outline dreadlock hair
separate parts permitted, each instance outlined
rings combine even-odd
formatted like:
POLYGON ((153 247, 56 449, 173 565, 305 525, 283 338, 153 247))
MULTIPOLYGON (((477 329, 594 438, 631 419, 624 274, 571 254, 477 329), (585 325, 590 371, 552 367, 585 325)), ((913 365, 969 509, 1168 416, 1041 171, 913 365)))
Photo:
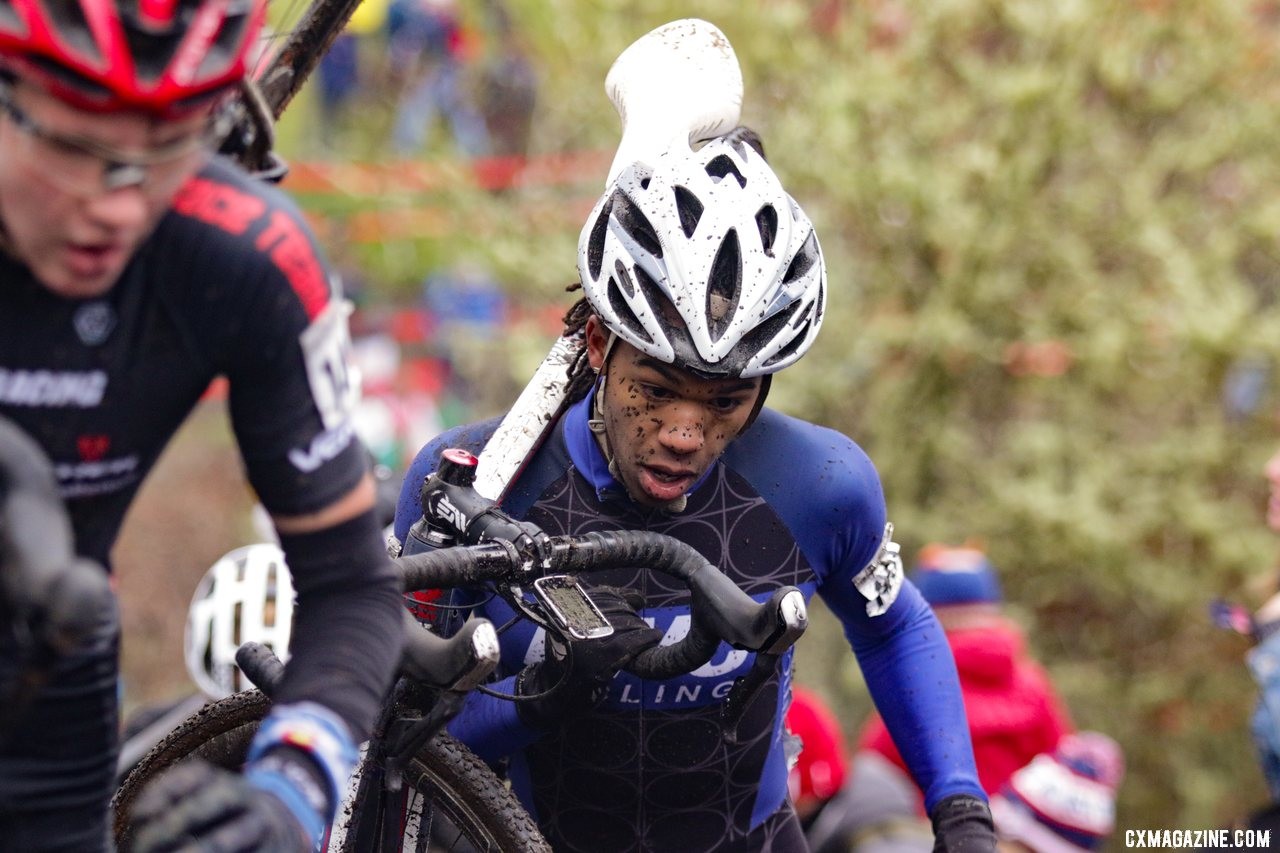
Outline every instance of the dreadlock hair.
MULTIPOLYGON (((568 381, 566 389, 566 404, 572 404, 584 398, 594 383, 596 374, 590 366, 585 342, 566 370, 568 381)), ((573 303, 563 317, 564 327, 562 333, 563 337, 585 337, 585 327, 588 320, 595 313, 584 295, 573 303)), ((580 280, 565 287, 566 292, 582 291, 582 286, 580 280)))

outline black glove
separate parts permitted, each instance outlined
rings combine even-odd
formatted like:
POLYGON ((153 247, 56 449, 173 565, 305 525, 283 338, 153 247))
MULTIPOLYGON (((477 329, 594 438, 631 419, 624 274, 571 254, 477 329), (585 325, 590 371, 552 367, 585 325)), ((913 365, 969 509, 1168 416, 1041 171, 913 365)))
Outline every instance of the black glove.
POLYGON ((0 417, 0 628, 22 643, 34 641, 54 654, 67 654, 82 644, 99 641, 117 634, 117 610, 106 572, 98 565, 74 554, 74 531, 59 493, 51 464, 39 445, 14 424, 0 417))
POLYGON ((945 798, 936 804, 930 815, 935 838, 934 853, 989 853, 996 850, 997 839, 990 809, 986 801, 970 795, 959 794, 945 798))
POLYGON ((543 661, 526 667, 517 678, 516 695, 529 698, 515 703, 522 723, 534 728, 546 728, 554 723, 591 710, 607 695, 608 686, 616 674, 641 652, 658 644, 664 633, 649 626, 635 611, 644 604, 643 596, 632 590, 598 586, 585 589, 589 596, 613 627, 612 635, 590 639, 569 639, 568 646, 548 634, 546 655, 543 661))
POLYGON ((243 776, 217 768, 199 759, 191 759, 171 768, 149 784, 139 797, 133 809, 134 853, 303 853, 312 851, 310 840, 288 807, 277 797, 254 786, 243 776))

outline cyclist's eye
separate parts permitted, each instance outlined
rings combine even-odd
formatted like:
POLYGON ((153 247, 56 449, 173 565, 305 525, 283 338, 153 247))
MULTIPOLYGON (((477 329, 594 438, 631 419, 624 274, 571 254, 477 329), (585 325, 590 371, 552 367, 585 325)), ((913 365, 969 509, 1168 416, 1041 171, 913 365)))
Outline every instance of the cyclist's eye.
POLYGON ((38 141, 49 153, 65 163, 96 166, 100 160, 96 156, 68 141, 46 137, 40 137, 38 141))
POLYGON ((638 383, 643 394, 649 399, 657 401, 668 401, 674 398, 675 394, 671 390, 661 386, 644 383, 638 383))
POLYGON ((727 415, 732 413, 744 404, 743 399, 736 397, 719 397, 710 400, 710 407, 718 413, 722 415, 727 415))

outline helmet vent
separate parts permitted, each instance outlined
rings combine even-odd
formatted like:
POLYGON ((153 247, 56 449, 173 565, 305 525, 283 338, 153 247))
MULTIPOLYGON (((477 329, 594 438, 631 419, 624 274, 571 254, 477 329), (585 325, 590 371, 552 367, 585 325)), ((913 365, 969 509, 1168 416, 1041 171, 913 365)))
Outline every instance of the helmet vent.
POLYGON ((755 219, 759 232, 764 253, 769 257, 774 257, 773 246, 777 232, 778 222, 778 216, 776 208, 770 204, 766 204, 756 214, 755 219))
MULTIPOLYGON (((744 336, 738 347, 742 351, 752 353, 760 351, 788 325, 803 303, 799 302, 793 302, 787 308, 768 318, 744 336)), ((779 359, 775 357, 768 363, 774 363, 779 359)), ((791 347, 793 343, 789 343, 784 349, 791 347)), ((802 336, 798 336, 796 340, 802 340, 802 336)))
MULTIPOLYGON (((130 53, 135 62, 137 77, 150 83, 158 80, 170 66, 185 36, 193 15, 194 7, 191 3, 182 3, 170 9, 167 18, 161 16, 156 4, 148 4, 148 8, 144 10, 133 4, 123 4, 122 15, 125 23, 124 30, 130 53)), ((220 32, 220 41, 224 34, 220 32)))
MULTIPOLYGON (((610 276, 608 290, 608 297, 610 306, 621 323, 631 332, 647 343, 652 343, 652 339, 629 305, 626 299, 620 291, 624 289, 619 283, 619 276, 610 276)), ((621 277, 627 282, 625 289, 628 293, 634 293, 635 287, 625 269, 621 270, 621 277)), ((638 276, 643 271, 637 270, 638 276)))
POLYGON ((25 38, 29 33, 15 7, 14 0, 0 0, 0 33, 25 38))
POLYGON ((766 369, 777 364, 788 361, 793 357, 808 336, 808 330, 813 320, 806 320, 802 327, 782 349, 761 366, 766 369))
POLYGON ((248 35, 248 29, 253 20, 253 4, 232 2, 226 6, 226 16, 219 30, 215 41, 207 52, 199 68, 198 77, 204 79, 219 75, 240 57, 243 45, 248 35))
POLYGON ((813 233, 811 232, 800 250, 792 260, 783 278, 783 283, 790 283, 803 276, 812 268, 817 259, 817 250, 816 239, 813 233))
POLYGON ((635 288, 630 276, 627 271, 626 267, 620 259, 615 259, 615 280, 619 282, 627 297, 633 297, 635 293, 635 288))
POLYGON ((742 261, 741 250, 736 229, 731 229, 726 235, 713 262, 707 288, 706 314, 712 338, 718 340, 729 326, 736 311, 742 287, 742 261))
POLYGON ((648 220, 630 198, 620 191, 614 197, 614 217, 620 223, 627 234, 639 244, 642 249, 657 258, 663 258, 662 246, 656 232, 648 220))
POLYGON ((84 14, 82 6, 79 2, 69 2, 62 0, 62 2, 51 2, 46 5, 47 11, 59 39, 68 43, 91 64, 97 66, 102 64, 104 60, 93 38, 93 30, 84 14))
POLYGON ((682 186, 674 186, 674 192, 682 229, 686 238, 692 238, 704 209, 703 205, 692 192, 682 186))
POLYGON ((588 271, 593 282, 599 280, 602 268, 605 236, 614 200, 612 196, 603 206, 596 221, 593 226, 588 242, 587 253, 588 271))
POLYGON ((708 175, 720 181, 731 174, 735 177, 741 187, 745 188, 747 181, 733 160, 726 154, 722 154, 713 158, 706 166, 706 171, 708 175))

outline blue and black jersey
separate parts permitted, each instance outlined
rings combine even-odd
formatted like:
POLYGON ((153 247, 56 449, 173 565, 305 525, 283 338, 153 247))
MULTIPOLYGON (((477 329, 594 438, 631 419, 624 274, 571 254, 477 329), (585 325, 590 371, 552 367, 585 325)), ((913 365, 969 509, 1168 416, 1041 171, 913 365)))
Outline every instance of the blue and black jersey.
MULTIPOLYGON (((694 547, 758 601, 785 584, 820 595, 842 622, 876 702, 925 792, 928 805, 957 792, 980 796, 955 670, 944 636, 931 611, 908 582, 888 611, 874 618, 851 580, 877 556, 885 527, 885 506, 877 473, 864 452, 844 435, 766 409, 691 491, 684 511, 674 514, 636 505, 613 477, 587 424, 590 396, 568 411, 503 500, 506 511, 555 535, 636 528, 670 535, 694 547)), ((736 744, 725 743, 719 721, 720 708, 736 678, 748 673, 753 655, 723 644, 712 660, 694 672, 671 680, 643 682, 624 672, 614 680, 606 701, 593 712, 547 734, 523 727, 512 703, 476 693, 450 730, 489 762, 508 756, 512 784, 557 849, 638 851, 656 849, 713 850, 750 837, 757 849, 769 847, 766 831, 787 797, 783 721, 789 694, 791 656, 745 714, 736 744)), ((672 642, 688 633, 689 593, 676 581, 638 567, 593 574, 589 580, 641 590, 647 600, 641 614, 672 642)), ((478 454, 498 423, 492 421, 447 432, 421 451, 406 479, 394 530, 402 542, 421 513, 417 493, 445 447, 460 446, 478 454)), ((510 693, 516 672, 543 657, 543 635, 526 621, 502 634, 502 673, 510 693)), ((468 602, 499 625, 513 616, 506 604, 496 599, 468 602)))

